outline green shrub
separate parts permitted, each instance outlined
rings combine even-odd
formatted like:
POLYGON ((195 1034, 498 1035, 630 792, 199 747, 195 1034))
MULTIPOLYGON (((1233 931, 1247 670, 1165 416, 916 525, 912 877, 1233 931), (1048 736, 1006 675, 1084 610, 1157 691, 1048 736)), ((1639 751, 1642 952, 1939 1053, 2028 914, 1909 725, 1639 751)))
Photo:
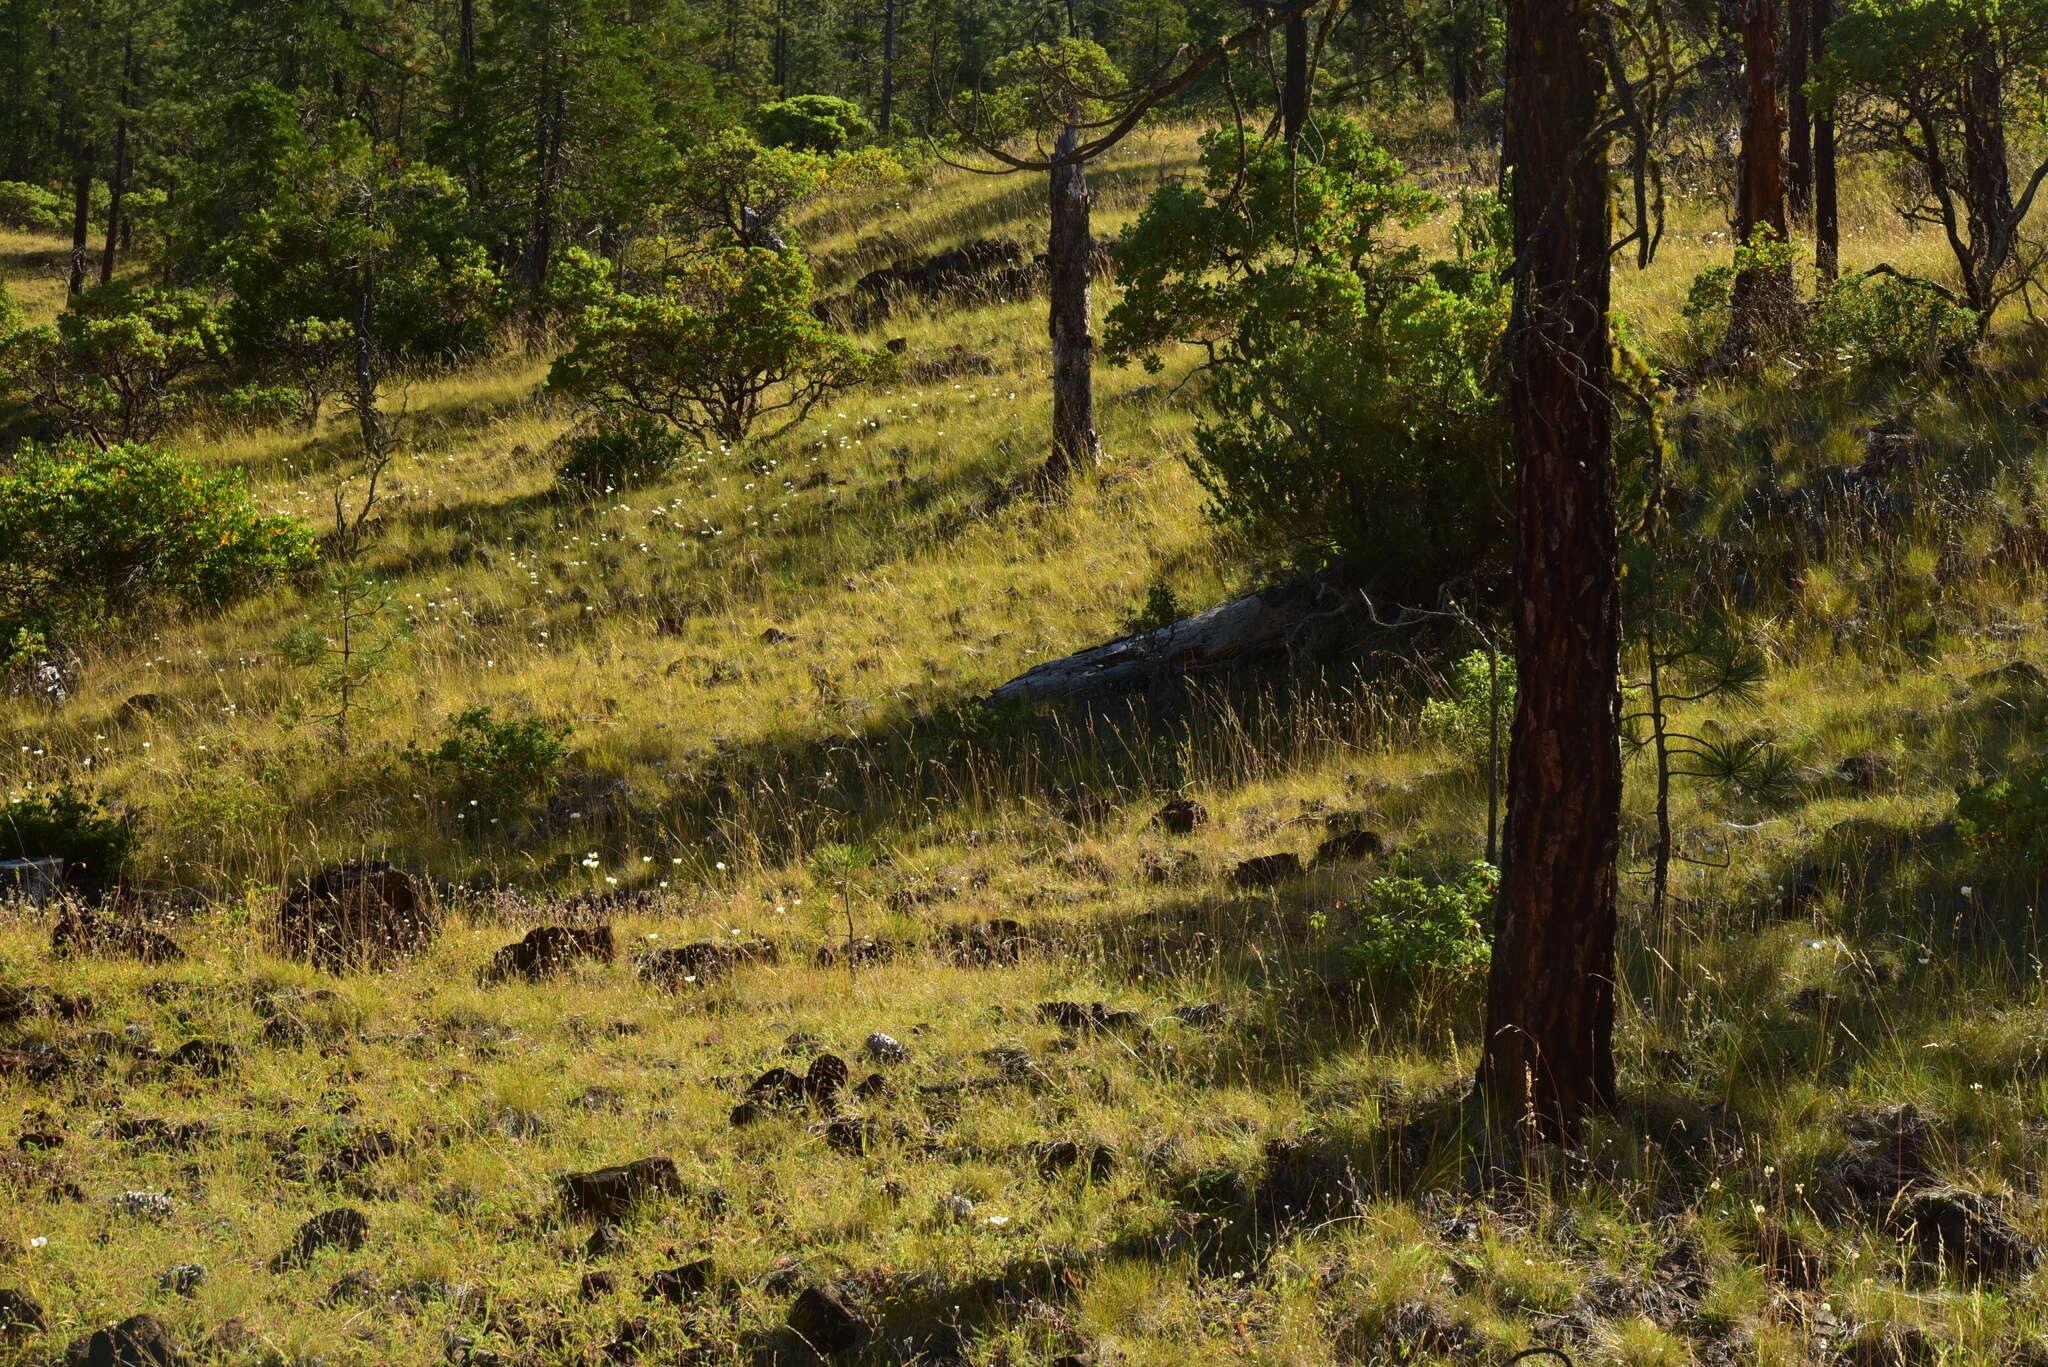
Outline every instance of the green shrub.
POLYGON ((1813 303, 1800 348, 1812 364, 1834 371, 1879 370, 1897 372, 1934 369, 1975 344, 1978 332, 1977 313, 1952 301, 1930 283, 1906 277, 1862 274, 1842 278, 1823 287, 1813 303))
POLYGON ((601 494, 635 487, 659 480, 676 467, 690 448, 686 438, 657 419, 641 414, 606 415, 593 430, 564 440, 565 456, 555 471, 556 483, 566 490, 584 494, 601 494))
POLYGON ((572 329, 571 344, 553 363, 548 384, 606 411, 664 420, 700 444, 740 445, 764 418, 781 417, 778 433, 798 424, 820 401, 872 375, 876 360, 811 313, 812 276, 800 251, 728 247, 695 257, 652 294, 614 294, 584 310, 572 329))
POLYGON ((453 716, 439 745, 428 751, 409 745, 406 754, 411 763, 446 784, 453 799, 500 814, 516 810, 555 787, 568 752, 566 742, 572 727, 540 718, 498 719, 488 706, 479 706, 453 716))
POLYGON ((850 150, 872 141, 877 130, 855 104, 841 98, 817 94, 804 94, 760 105, 753 118, 762 143, 770 147, 829 154, 850 150))
POLYGON ((65 783, 9 801, 0 811, 0 859, 62 859, 66 863, 65 881, 79 886, 104 887, 116 880, 128 864, 135 837, 127 817, 109 811, 100 794, 65 783))
POLYGON ((1339 911, 1350 911, 1355 917, 1354 934, 1346 953, 1359 971, 1411 979, 1469 977, 1483 971, 1490 961, 1490 930, 1500 874, 1492 865, 1474 860, 1456 881, 1432 883, 1419 878, 1394 876, 1375 878, 1355 904, 1340 904, 1339 911))
POLYGON ((1955 826, 1960 837, 1971 847, 2003 857, 2022 857, 2037 864, 2048 852, 2048 767, 2037 767, 2018 775, 1969 786, 1959 791, 1955 826))
POLYGON ((1188 609, 1171 585, 1156 580, 1148 587, 1144 599, 1126 616, 1124 625, 1127 633, 1136 634, 1157 630, 1175 623, 1190 615, 1188 609))
POLYGON ((209 474, 166 451, 125 443, 101 450, 86 447, 26 448, 0 482, 0 661, 74 633, 98 628, 154 602, 199 608, 224 603, 315 560, 311 530, 298 518, 261 514, 236 473, 209 474))
POLYGON ((1225 129, 1204 136, 1201 184, 1171 184, 1157 191, 1115 251, 1123 291, 1106 319, 1105 352, 1113 361, 1139 360, 1156 372, 1170 343, 1192 344, 1205 354, 1204 412, 1188 459, 1219 520, 1241 527, 1276 551, 1312 566, 1347 559, 1432 589, 1446 578, 1501 568, 1510 544, 1506 522, 1507 435, 1493 378, 1508 314, 1505 215, 1493 196, 1471 196, 1460 206, 1452 254, 1435 258, 1411 242, 1418 227, 1449 208, 1357 123, 1332 118, 1295 158, 1278 141, 1225 129))
POLYGON ((1478 649, 1462 657, 1452 669, 1452 696, 1426 702, 1419 717, 1425 735, 1470 755, 1484 755, 1496 726, 1504 749, 1515 704, 1516 674, 1513 656, 1504 652, 1498 656, 1497 676, 1493 673, 1488 652, 1478 649), (1495 709, 1489 718, 1489 700, 1495 709))
POLYGON ((189 409, 200 373, 220 356, 224 337, 213 305, 198 292, 118 282, 93 287, 75 298, 52 326, 13 326, 0 341, 0 378, 41 415, 100 444, 149 439, 165 431, 189 409))
POLYGON ((37 232, 54 230, 65 221, 66 211, 62 201, 56 193, 42 186, 16 181, 0 181, 0 226, 18 231, 37 232))

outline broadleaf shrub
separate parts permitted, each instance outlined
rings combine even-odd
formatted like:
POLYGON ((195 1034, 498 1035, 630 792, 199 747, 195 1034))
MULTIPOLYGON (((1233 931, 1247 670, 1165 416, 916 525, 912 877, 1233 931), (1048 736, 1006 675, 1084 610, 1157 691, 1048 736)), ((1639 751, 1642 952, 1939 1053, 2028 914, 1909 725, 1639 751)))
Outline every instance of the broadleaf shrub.
POLYGON ((1956 813, 1956 831, 1967 845, 1995 855, 2021 857, 2037 862, 2048 855, 2048 767, 2037 767, 2025 772, 1965 787, 1959 792, 1956 813))
POLYGON ((112 811, 99 793, 66 782, 13 799, 0 808, 0 859, 62 859, 65 863, 65 882, 84 887, 104 887, 116 880, 127 865, 135 843, 131 820, 112 811))
POLYGON ((540 718, 500 719, 489 706, 478 706, 451 717, 440 743, 431 750, 409 745, 406 757, 417 767, 446 783, 450 796, 462 803, 473 802, 496 813, 515 811, 555 787, 568 752, 569 725, 540 718))
POLYGON ((692 447, 684 436, 657 419, 641 414, 606 415, 592 430, 566 438, 562 444, 565 454, 554 473, 558 486, 580 494, 597 494, 636 487, 658 480, 674 469, 692 447))
POLYGON ((1451 697, 1432 699, 1425 703, 1419 717, 1423 734, 1468 754, 1483 755, 1496 727, 1504 748, 1515 704, 1516 677, 1514 657, 1501 652, 1495 671, 1485 650, 1475 650, 1462 657, 1453 668, 1451 697), (1489 703, 1494 711, 1489 719, 1489 703))
POLYGON ((1490 962, 1493 906, 1499 885, 1499 871, 1483 861, 1473 861, 1455 880, 1434 882, 1415 877, 1391 876, 1374 879, 1357 902, 1339 909, 1353 913, 1355 920, 1347 955, 1359 971, 1409 979, 1470 977, 1483 971, 1490 962))
POLYGON ((145 445, 121 444, 102 449, 78 446, 25 448, 0 481, 0 661, 122 618, 158 601, 186 608, 220 605, 314 562, 312 530, 298 518, 263 514, 251 500, 238 473, 209 473, 170 453, 145 445))

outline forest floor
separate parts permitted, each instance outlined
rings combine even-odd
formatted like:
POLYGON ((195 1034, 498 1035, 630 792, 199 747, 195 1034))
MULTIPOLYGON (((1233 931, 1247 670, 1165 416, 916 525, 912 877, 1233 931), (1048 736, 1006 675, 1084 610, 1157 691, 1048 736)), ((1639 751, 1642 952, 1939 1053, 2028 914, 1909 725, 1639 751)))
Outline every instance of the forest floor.
MULTIPOLYGON (((1466 640, 1390 638, 1341 670, 1190 689, 1178 710, 990 712, 978 700, 1030 666, 1121 634, 1155 585, 1194 608, 1258 587, 1272 572, 1208 521, 1183 461, 1196 415, 1175 367, 1098 374, 1105 467, 1056 504, 1027 491, 1047 413, 1043 301, 907 309, 866 339, 905 338, 907 380, 852 394, 776 444, 727 454, 612 501, 558 498, 549 447, 576 416, 540 391, 547 358, 518 355, 409 385, 405 453, 367 556, 410 640, 343 756, 300 706, 308 688, 275 643, 323 608, 301 587, 88 652, 69 700, 0 699, 8 790, 89 776, 141 814, 144 880, 177 962, 53 955, 48 915, 17 908, 0 929, 1 1025, 0 1284, 39 1306, 40 1326, 0 1331, 0 1363, 50 1361, 106 1323, 151 1313, 194 1361, 308 1363, 798 1361, 843 1342, 874 1362, 1480 1363, 1550 1342, 1581 1364, 2047 1364, 2048 1003, 2037 923, 2039 866, 1967 846, 1953 824, 1959 786, 2037 765, 2048 714, 2036 520, 2048 454, 2029 406, 2048 395, 2048 347, 2013 311, 1974 373, 1861 385, 1769 370, 1692 398, 1678 473, 1699 496, 1694 532, 1761 579, 1791 551, 1744 538, 1739 513, 1758 487, 1813 488, 1864 460, 1870 427, 1905 412, 1922 451, 1896 521, 1827 523, 1742 614, 1771 664, 1751 706, 1680 714, 1686 726, 1770 740, 1793 761, 1793 783, 1766 807, 1681 788, 1677 896, 1659 917, 1647 905, 1648 768, 1634 767, 1626 821, 1619 1105, 1577 1154, 1476 1150, 1465 1104, 1479 1014, 1471 985, 1421 1001, 1382 988, 1350 955, 1357 895, 1378 875, 1443 873, 1483 854, 1488 789, 1472 753, 1428 738, 1417 716, 1466 640), (282 891, 320 864, 371 857, 418 870, 447 905, 446 929, 422 956, 384 973, 331 976, 275 956, 268 932, 282 891), (543 810, 493 823, 405 758, 475 704, 571 724, 571 772, 543 810), (488 980, 493 954, 534 925, 602 923, 617 949, 544 982, 488 980), (561 1176, 654 1157, 674 1164, 617 1211, 566 1196, 561 1176), (658 982, 641 967, 658 950, 701 945, 703 971, 658 982), (829 1080, 849 1081, 745 1104, 769 1069, 829 1080), (1301 874, 1245 887, 1243 860, 1299 854, 1301 874), (331 1246, 289 1257, 305 1221, 341 1209, 331 1246), (1315 854, 1353 829, 1381 837, 1375 858, 1315 854), (1184 835, 1154 820, 1177 797, 1207 814, 1184 835)), ((1035 243, 1042 186, 941 170, 927 183, 822 211, 808 227, 825 287, 987 234, 1035 243)), ((247 477, 264 504, 324 519, 350 452, 334 421, 315 431, 202 426, 175 444, 247 477)), ((1650 271, 1619 270, 1615 298, 1653 355, 1679 344, 1687 283, 1729 249, 1703 177, 1650 271)), ((1097 231, 1119 231, 1158 182, 1192 167, 1194 129, 1145 130, 1097 178, 1097 231)), ((1940 242, 1899 226, 1874 182, 1846 198, 1845 263, 1942 271, 1940 242)), ((62 243, 0 239, 0 270, 32 310, 61 302, 62 243)), ((1403 146, 1440 185, 1483 181, 1483 158, 1411 132, 1403 146)))

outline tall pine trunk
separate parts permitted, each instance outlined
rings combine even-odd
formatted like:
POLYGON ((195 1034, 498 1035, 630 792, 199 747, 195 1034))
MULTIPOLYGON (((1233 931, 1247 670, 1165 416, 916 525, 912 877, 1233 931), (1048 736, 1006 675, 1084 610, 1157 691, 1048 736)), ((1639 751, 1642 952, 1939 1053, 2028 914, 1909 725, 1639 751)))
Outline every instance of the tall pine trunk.
POLYGON ((1306 12, 1298 10, 1284 21, 1283 83, 1281 105, 1283 135, 1286 147, 1291 151, 1296 147, 1307 121, 1310 106, 1309 33, 1306 12))
POLYGON ((1788 30, 1784 61, 1788 141, 1786 156, 1788 212, 1796 220, 1805 220, 1811 212, 1813 181, 1812 148, 1812 122, 1805 88, 1809 77, 1809 58, 1812 48, 1812 0, 1788 0, 1788 30))
MULTIPOLYGON (((1839 272, 1839 226, 1834 119, 1831 111, 1824 110, 1814 116, 1812 135, 1813 147, 1813 215, 1817 273, 1823 282, 1834 282, 1839 272)), ((1811 66, 1818 67, 1826 56, 1826 32, 1832 21, 1832 0, 1806 0, 1811 6, 1811 66)))
POLYGON ((72 244, 68 293, 75 296, 83 291, 87 275, 87 266, 90 200, 93 178, 91 154, 89 150, 80 152, 74 166, 73 183, 72 244))
POLYGON ((2001 61, 1990 34, 1977 27, 1964 37, 1968 58, 1963 106, 1964 170, 1969 185, 1965 199, 1974 220, 1968 226, 1968 237, 1975 251, 1965 271, 1970 305, 1987 319, 1997 298, 1997 279, 2011 255, 2016 224, 2003 105, 2001 61))
POLYGON ((1090 194, 1082 163, 1058 160, 1072 155, 1079 143, 1079 129, 1069 124, 1055 145, 1055 163, 1049 174, 1050 233, 1048 247, 1050 283, 1049 329, 1053 356, 1052 451, 1044 471, 1049 482, 1060 485, 1094 464, 1098 454, 1092 387, 1093 340, 1090 316, 1090 269, 1093 246, 1090 225, 1090 194))
POLYGON ((1514 1125, 1530 1138, 1573 1141, 1587 1112, 1613 1101, 1614 954, 1621 777, 1619 668, 1620 604, 1610 405, 1608 148, 1602 127, 1604 78, 1591 26, 1598 22, 1592 0, 1514 0, 1509 17, 1505 159, 1511 177, 1516 255, 1508 396, 1517 462, 1516 708, 1511 729, 1507 827, 1479 1084, 1497 1122, 1514 1125))
MULTIPOLYGON (((1767 237, 1782 244, 1787 233, 1783 144, 1784 121, 1778 93, 1778 0, 1740 0, 1739 25, 1745 64, 1743 111, 1737 185, 1735 225, 1738 245, 1756 245, 1767 237)), ((1738 355, 1749 351, 1762 338, 1785 325, 1792 310, 1793 289, 1789 262, 1781 265, 1750 265, 1738 273, 1733 289, 1727 351, 1738 355)))
POLYGON ((886 143, 893 139, 895 93, 895 52, 897 36, 897 0, 884 0, 882 34, 882 58, 880 78, 880 131, 882 140, 886 143))

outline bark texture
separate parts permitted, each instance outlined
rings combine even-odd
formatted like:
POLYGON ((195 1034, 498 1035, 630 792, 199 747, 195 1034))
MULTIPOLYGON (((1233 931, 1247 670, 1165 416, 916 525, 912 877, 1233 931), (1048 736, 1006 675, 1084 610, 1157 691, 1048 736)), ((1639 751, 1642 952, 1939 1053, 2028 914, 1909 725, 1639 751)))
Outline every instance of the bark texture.
POLYGON ((1050 226, 1049 245, 1049 328, 1053 359, 1053 441, 1045 475, 1054 483, 1063 482, 1095 463, 1098 453, 1092 386, 1092 364, 1095 346, 1090 318, 1091 198, 1082 163, 1058 160, 1072 155, 1079 145, 1080 131, 1071 125, 1064 130, 1055 146, 1055 164, 1049 173, 1050 226))
POLYGON ((1509 405, 1517 451, 1517 583, 1515 650, 1519 681, 1510 745, 1507 829, 1479 1084, 1495 1119, 1538 1139, 1573 1141, 1586 1112, 1612 1102, 1616 872, 1621 775, 1619 687, 1620 606, 1612 460, 1608 314, 1610 221, 1606 136, 1601 133, 1603 82, 1592 26, 1597 21, 1593 0, 1517 0, 1510 8, 1505 159, 1511 171, 1516 257, 1509 405))

